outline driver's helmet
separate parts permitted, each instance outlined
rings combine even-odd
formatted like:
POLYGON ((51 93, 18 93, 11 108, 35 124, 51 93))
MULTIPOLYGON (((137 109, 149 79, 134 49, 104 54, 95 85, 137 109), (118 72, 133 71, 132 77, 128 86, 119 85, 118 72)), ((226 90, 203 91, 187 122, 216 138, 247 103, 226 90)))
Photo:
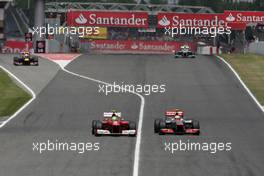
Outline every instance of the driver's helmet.
POLYGON ((112 120, 114 121, 118 120, 118 116, 116 114, 116 110, 112 110, 112 120))
POLYGON ((118 120, 118 118, 115 114, 113 117, 112 115, 112 121, 114 121, 118 120))
POLYGON ((176 111, 176 116, 184 117, 183 116, 183 112, 182 111, 178 111, 177 113, 176 111))
POLYGON ((24 57, 29 57, 30 53, 29 55, 29 52, 24 52, 23 55, 24 53, 24 57))
POLYGON ((112 117, 115 116, 116 116, 116 110, 112 110, 112 117))
POLYGON ((181 116, 177 115, 175 117, 176 120, 181 120, 183 118, 181 116))

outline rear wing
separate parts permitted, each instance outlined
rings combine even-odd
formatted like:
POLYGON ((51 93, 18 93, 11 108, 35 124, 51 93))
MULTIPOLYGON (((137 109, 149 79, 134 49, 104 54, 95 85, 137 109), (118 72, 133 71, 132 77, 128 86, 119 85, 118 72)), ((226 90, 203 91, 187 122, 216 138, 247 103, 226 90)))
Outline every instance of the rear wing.
MULTIPOLYGON (((104 112, 103 115, 105 117, 112 117, 113 113, 114 112, 104 112)), ((121 117, 121 112, 115 112, 115 114, 116 116, 121 117)))
POLYGON ((166 111, 165 114, 167 116, 175 116, 176 115, 176 111, 166 111))
POLYGON ((183 45, 179 48, 184 49, 189 49, 191 48, 187 45, 183 45))
POLYGON ((167 111, 165 112, 165 116, 176 116, 176 115, 184 117, 182 116, 184 116, 184 112, 180 110, 176 111, 167 111))

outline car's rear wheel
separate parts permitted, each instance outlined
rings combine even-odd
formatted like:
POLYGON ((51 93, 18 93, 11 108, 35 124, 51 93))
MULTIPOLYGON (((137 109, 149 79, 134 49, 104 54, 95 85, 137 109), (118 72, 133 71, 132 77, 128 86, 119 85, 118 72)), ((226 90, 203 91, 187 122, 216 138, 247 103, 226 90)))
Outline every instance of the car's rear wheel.
POLYGON ((34 65, 38 66, 39 65, 38 62, 38 58, 36 57, 34 57, 32 58, 34 65))
POLYGON ((96 129, 96 122, 97 124, 98 120, 93 120, 92 123, 92 133, 94 136, 96 129))
POLYGON ((160 129, 160 119, 155 119, 154 124, 154 133, 158 133, 160 129))
POLYGON ((129 125, 129 130, 136 130, 136 123, 134 122, 130 122, 129 125))
POLYGON ((13 61, 14 65, 17 66, 18 64, 17 63, 19 62, 19 58, 15 57, 14 56, 13 61))
MULTIPOLYGON (((193 119, 192 124, 193 129, 200 129, 199 121, 195 120, 194 121, 193 119)), ((199 135, 200 134, 200 130, 196 133, 195 134, 195 135, 199 135)))
POLYGON ((193 128, 196 129, 200 129, 199 121, 195 120, 193 120, 192 123, 193 128))
MULTIPOLYGON (((130 122, 129 125, 129 130, 136 130, 136 123, 134 122, 130 122)), ((136 132, 135 134, 129 136, 136 136, 136 132)))
POLYGON ((160 120, 159 127, 160 125, 159 134, 160 135, 164 135, 164 133, 160 130, 166 128, 166 122, 164 120, 160 120))
POLYGON ((95 123, 94 134, 96 136, 101 136, 96 132, 98 129, 102 129, 102 123, 100 121, 96 121, 95 123))

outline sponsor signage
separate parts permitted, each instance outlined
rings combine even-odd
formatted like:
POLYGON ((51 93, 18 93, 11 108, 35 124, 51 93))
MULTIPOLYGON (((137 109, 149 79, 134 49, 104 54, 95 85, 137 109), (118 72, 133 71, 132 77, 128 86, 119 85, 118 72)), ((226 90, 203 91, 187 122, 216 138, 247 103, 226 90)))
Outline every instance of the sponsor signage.
POLYGON ((28 51, 32 50, 33 46, 32 42, 18 41, 6 41, 4 47, 2 49, 2 53, 19 53, 26 50, 27 51, 28 51))
POLYGON ((228 23, 228 26, 231 27, 231 30, 245 30, 247 25, 246 23, 228 23))
POLYGON ((143 28, 141 27, 147 28, 148 26, 148 13, 146 12, 124 12, 110 11, 112 12, 106 11, 69 11, 67 14, 67 22, 68 26, 103 26, 108 27, 106 26, 117 27, 134 27, 143 28))
POLYGON ((260 23, 264 24, 264 12, 258 11, 224 11, 225 20, 230 23, 244 23, 248 24, 253 23, 255 24, 260 23))
POLYGON ((46 45, 44 44, 46 44, 45 41, 36 41, 36 53, 45 53, 45 51, 46 45))
POLYGON ((24 34, 25 38, 26 43, 27 42, 32 41, 32 33, 26 33, 24 34))
POLYGON ((223 14, 207 14, 187 13, 167 13, 161 12, 163 13, 158 13, 157 17, 158 19, 158 26, 159 28, 170 27, 180 27, 178 26, 187 27, 217 27, 226 26, 226 22, 223 14))
POLYGON ((174 51, 175 50, 180 50, 181 46, 186 44, 190 46, 191 51, 196 51, 197 46, 196 46, 195 42, 181 42, 167 41, 169 42, 161 41, 141 41, 137 40, 133 41, 127 40, 94 40, 89 43, 90 47, 91 50, 98 51, 125 51, 134 52, 132 51, 139 52, 159 52, 170 53, 174 51))
MULTIPOLYGON (((92 31, 91 34, 87 34, 82 37, 79 38, 82 39, 107 39, 108 33, 107 27, 98 27, 97 30, 99 31, 92 31)), ((94 29, 93 27, 92 29, 94 29)))

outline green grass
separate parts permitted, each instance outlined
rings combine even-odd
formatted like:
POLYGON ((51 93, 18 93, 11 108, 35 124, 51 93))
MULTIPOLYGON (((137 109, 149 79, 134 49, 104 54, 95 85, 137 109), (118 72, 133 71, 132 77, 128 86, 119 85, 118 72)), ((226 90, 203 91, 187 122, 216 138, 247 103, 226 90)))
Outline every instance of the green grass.
POLYGON ((10 116, 14 113, 25 103, 32 97, 26 92, 14 83, 14 82, 4 71, 0 69, 0 117, 9 116, 10 116))
POLYGON ((220 56, 223 57, 226 61, 232 65, 232 66, 238 73, 242 79, 248 87, 256 97, 261 104, 264 105, 264 55, 250 54, 244 54, 246 55, 240 54, 224 54, 220 56))

